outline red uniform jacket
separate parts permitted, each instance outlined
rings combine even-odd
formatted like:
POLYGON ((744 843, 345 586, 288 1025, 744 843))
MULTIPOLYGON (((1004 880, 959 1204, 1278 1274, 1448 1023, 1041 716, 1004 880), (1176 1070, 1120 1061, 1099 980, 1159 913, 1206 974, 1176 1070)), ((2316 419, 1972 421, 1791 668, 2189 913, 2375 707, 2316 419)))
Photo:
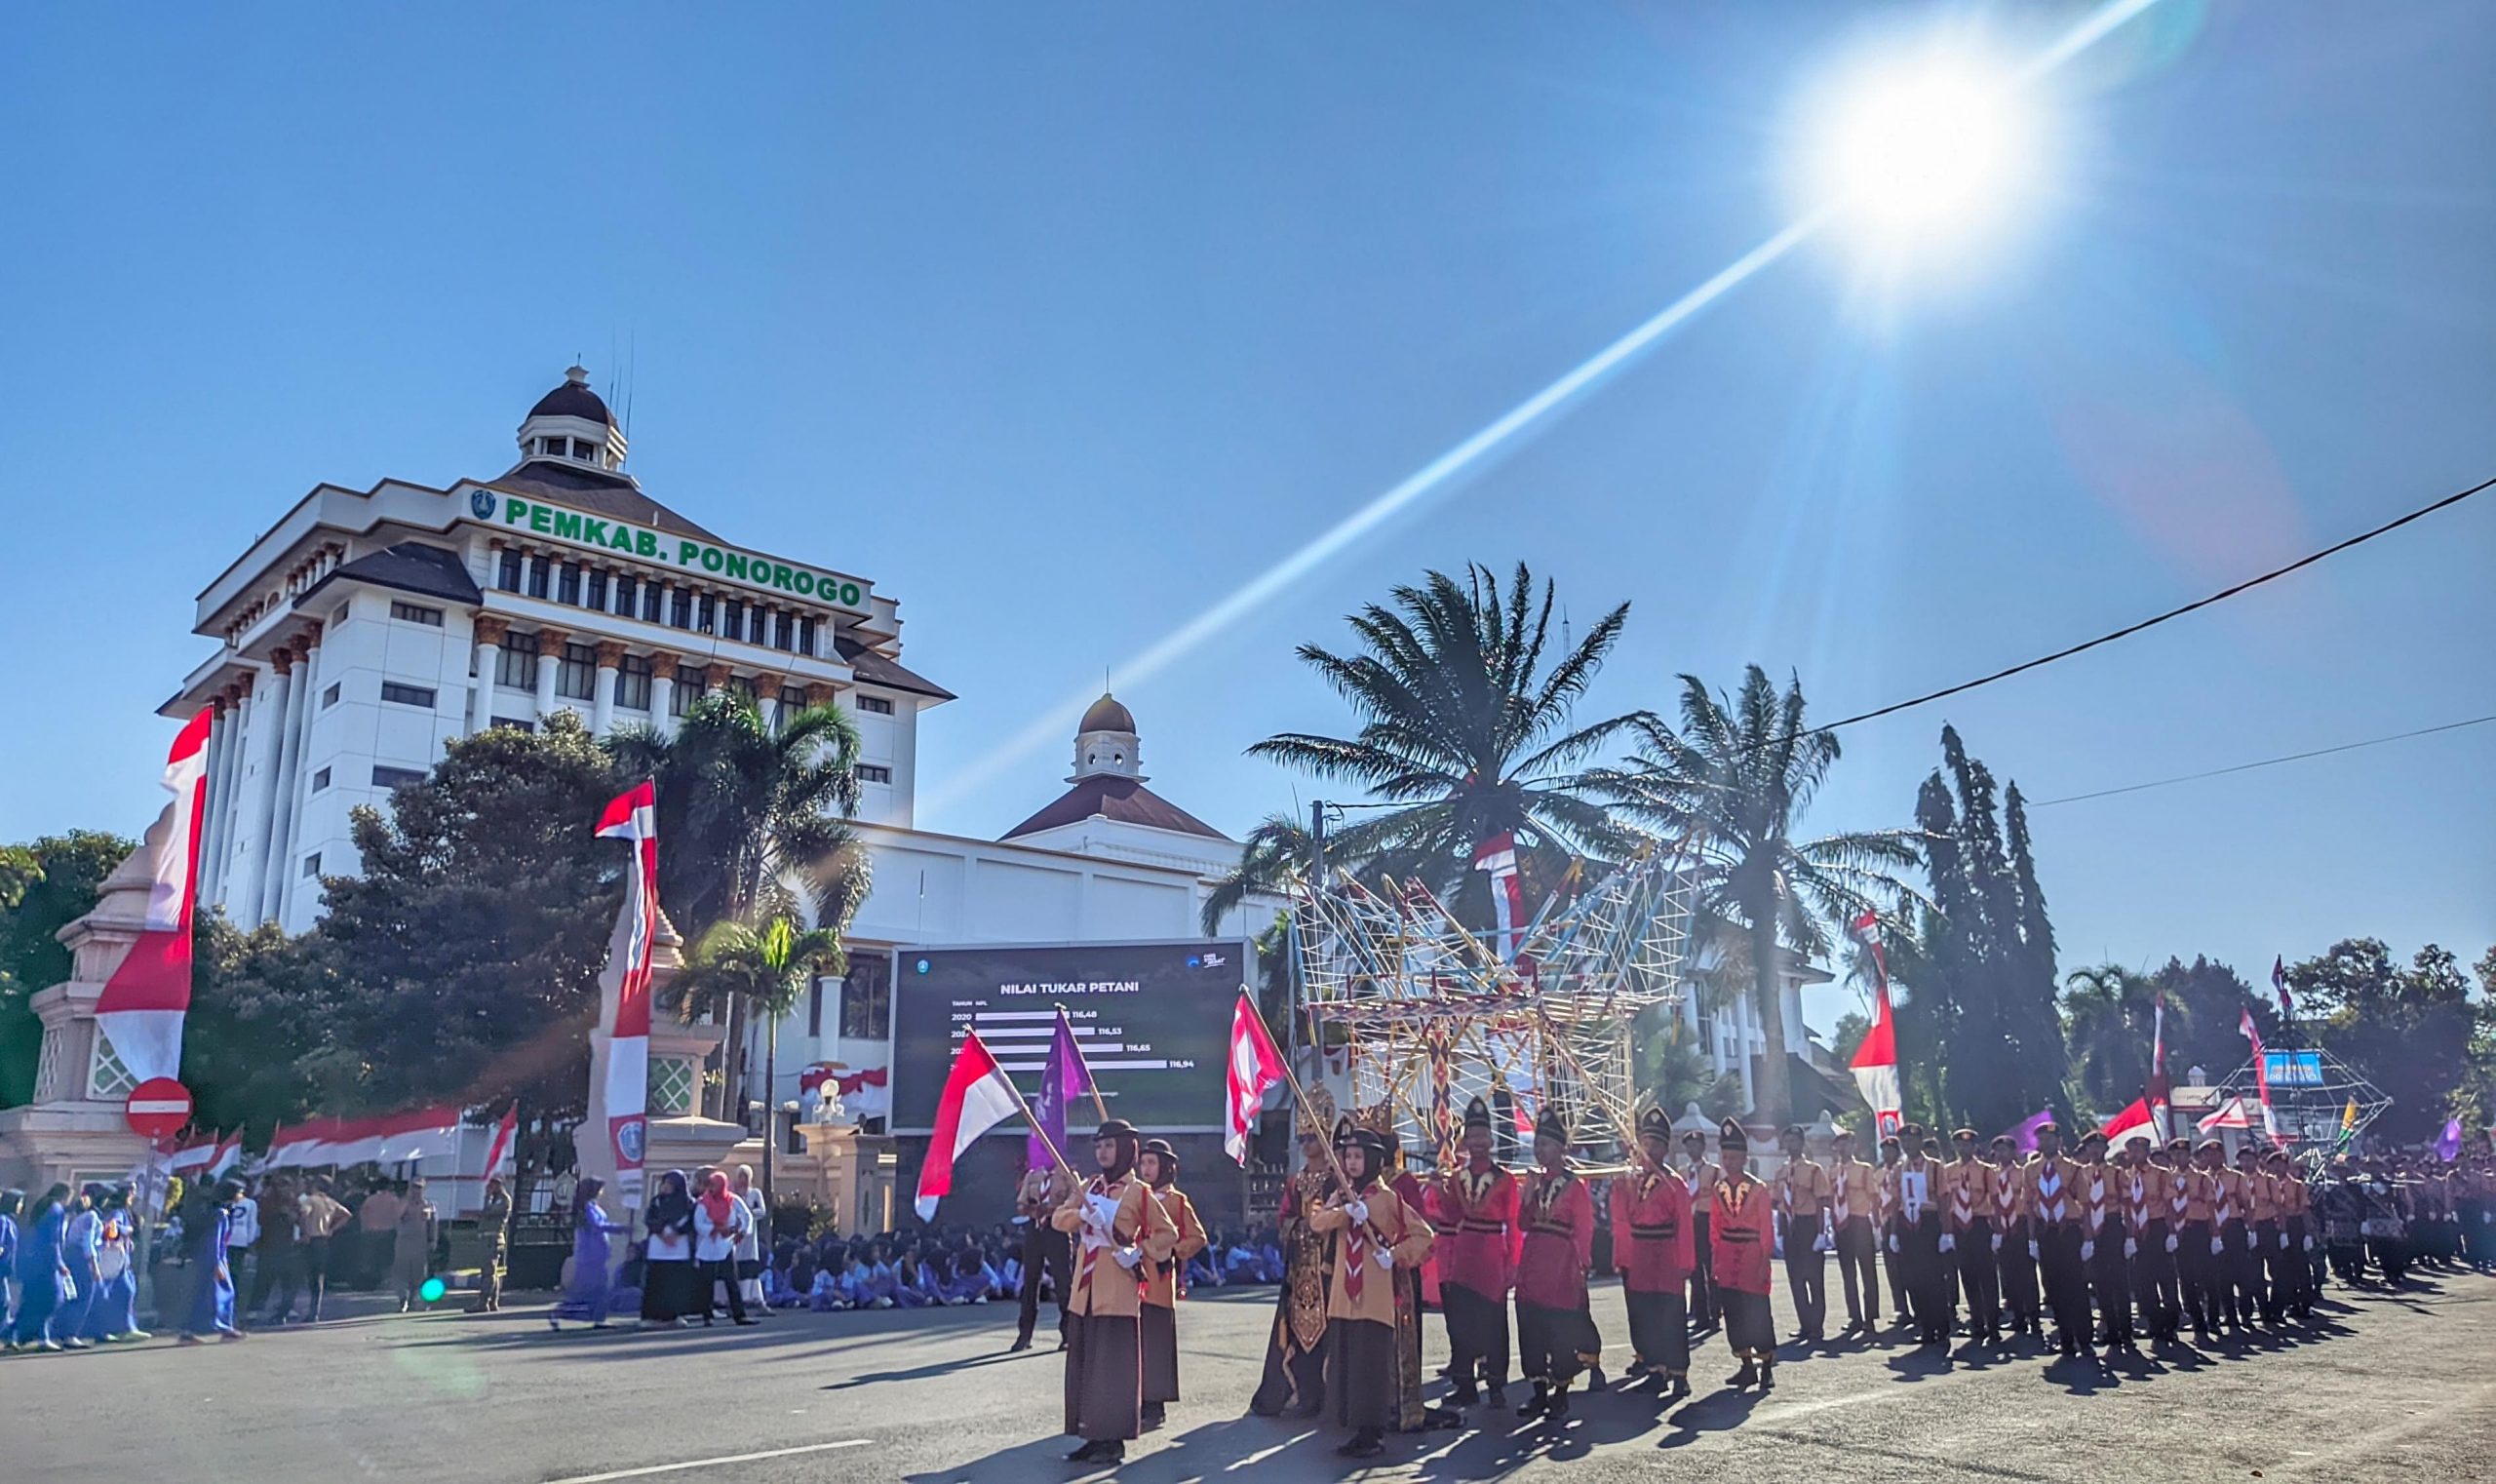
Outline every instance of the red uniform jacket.
POLYGON ((1515 1277, 1518 1235, 1519 1184, 1515 1176, 1494 1165, 1486 1174, 1461 1168, 1430 1188, 1424 1211, 1439 1232, 1434 1252, 1442 1282, 1462 1287, 1473 1293, 1503 1304, 1515 1277))
POLYGON ((1680 1291, 1695 1268, 1695 1244, 1690 1195, 1685 1183, 1676 1173, 1640 1170, 1616 1178, 1612 1184, 1613 1227, 1617 1264, 1629 1292, 1667 1293, 1680 1291))
POLYGON ((1575 1310, 1586 1301, 1585 1270, 1591 1260, 1595 1222, 1591 1193, 1585 1181, 1568 1172, 1556 1177, 1538 1170, 1524 1178, 1521 1195, 1524 1241, 1515 1283, 1517 1302, 1557 1309, 1575 1310))
POLYGON ((1774 1197, 1766 1185, 1746 1171, 1738 1182, 1730 1175, 1718 1185, 1712 1213, 1710 1234, 1716 1282, 1721 1287, 1763 1296, 1771 1292, 1771 1263, 1773 1252, 1774 1197))

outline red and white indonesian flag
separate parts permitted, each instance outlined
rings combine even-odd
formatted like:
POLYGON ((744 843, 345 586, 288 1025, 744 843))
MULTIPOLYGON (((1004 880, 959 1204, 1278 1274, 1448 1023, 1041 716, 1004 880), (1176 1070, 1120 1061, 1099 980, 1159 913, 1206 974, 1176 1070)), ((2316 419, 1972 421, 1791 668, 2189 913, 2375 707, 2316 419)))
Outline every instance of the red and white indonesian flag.
POLYGON ((365 1163, 391 1165, 455 1157, 464 1115, 456 1106, 436 1106, 398 1113, 351 1118, 315 1117, 293 1127, 279 1129, 261 1164, 262 1169, 342 1167, 365 1163))
POLYGON ((1872 1024, 1850 1066, 1862 1095, 1875 1114, 1877 1135, 1883 1138, 1895 1133, 1902 1124, 1902 1092, 1895 1043, 1892 1009, 1888 988, 1877 915, 1867 911, 1850 925, 1850 933, 1871 950, 1876 967, 1872 1024))
POLYGON ((2198 1125, 2200 1132, 2208 1133, 2227 1128, 2245 1130, 2252 1128, 2252 1113, 2242 1095, 2230 1098, 2209 1115, 2201 1119, 2198 1125))
POLYGON ((2154 1138, 2163 1141, 2172 1137, 2171 1088, 2167 1074, 2164 1035, 2164 998, 2163 991, 2156 995, 2154 1001, 2154 1031, 2152 1064, 2143 1100, 2152 1113, 2154 1138))
POLYGON ((1517 931, 1524 918, 1518 858, 1512 832, 1502 832, 1483 840, 1478 847, 1472 869, 1490 874, 1498 935, 1498 956, 1503 963, 1515 957, 1517 931))
POLYGON ((2146 1099, 2137 1099, 2102 1126, 2102 1131, 2111 1146, 2119 1147, 2135 1135, 2154 1141, 2161 1137, 2158 1122, 2146 1099))
POLYGON ((207 751, 213 713, 204 708, 180 730, 173 744, 161 782, 174 796, 172 825, 156 860, 143 929, 98 997, 95 1019, 136 1082, 179 1076, 183 1025, 192 988, 192 937, 201 817, 204 809, 207 751))
POLYGON ((1267 1091, 1285 1078, 1285 1063, 1247 992, 1243 990, 1236 1003, 1230 1035, 1225 1104, 1225 1150, 1242 1166, 1248 1164, 1248 1152, 1267 1091))
POLYGON ((516 1102, 502 1114, 488 1147, 483 1172, 487 1178, 516 1172, 515 1143, 517 1109, 516 1102))
POLYGON ((627 1205, 639 1205, 645 1142, 652 958, 657 918, 657 836, 654 782, 646 780, 608 803, 597 826, 597 836, 633 841, 634 858, 623 915, 628 927, 614 1023, 610 1028, 603 1103, 607 1116, 619 1196, 627 1205))
POLYGON ((2248 1008, 2242 1009, 2240 1031, 2249 1043, 2264 1132, 2277 1140, 2278 1128, 2268 1088, 2266 1054, 2248 1008))
POLYGON ((921 1221, 932 1220, 940 1199, 951 1191, 955 1161, 978 1137, 1022 1109, 1022 1099, 976 1032, 968 1032, 944 1087, 926 1158, 921 1170, 915 1204, 921 1221))

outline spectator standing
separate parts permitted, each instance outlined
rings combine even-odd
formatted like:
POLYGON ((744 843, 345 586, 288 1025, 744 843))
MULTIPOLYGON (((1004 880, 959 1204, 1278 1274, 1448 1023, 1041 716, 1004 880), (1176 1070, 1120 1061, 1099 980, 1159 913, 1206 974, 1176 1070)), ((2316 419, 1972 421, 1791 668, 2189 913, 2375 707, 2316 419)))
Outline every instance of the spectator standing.
POLYGON ((98 1283, 101 1220, 95 1203, 102 1189, 90 1183, 69 1198, 62 1239, 62 1262, 70 1276, 53 1323, 53 1335, 64 1349, 88 1348, 85 1333, 98 1283))
POLYGON ((263 1181, 257 1210, 260 1234, 256 1246, 257 1258, 246 1313, 260 1313, 265 1323, 283 1324, 301 1286, 301 1211, 291 1182, 281 1175, 263 1181))
POLYGON ((401 1206, 392 1260, 391 1281, 400 1298, 399 1312, 406 1313, 419 1301, 419 1291, 429 1273, 437 1226, 437 1212, 427 1198, 425 1183, 419 1180, 410 1184, 401 1206))
POLYGON ((0 1347, 15 1348, 13 1322, 15 1312, 16 1271, 20 1235, 17 1220, 23 1203, 22 1192, 14 1190, 0 1191, 0 1347))
POLYGON ((137 1327, 135 1316, 136 1233, 127 1187, 105 1191, 98 1207, 98 1280, 95 1298, 87 1316, 83 1338, 98 1342, 136 1342, 151 1338, 137 1327))
POLYGON ((728 1174, 714 1169, 694 1210, 694 1224, 696 1239, 694 1257, 700 1271, 697 1292, 701 1295, 703 1323, 707 1328, 715 1321, 709 1306, 714 1285, 724 1285, 732 1323, 744 1327, 758 1322, 747 1313, 736 1255, 753 1236, 753 1210, 731 1190, 728 1174))
POLYGON ((376 1286, 392 1272, 398 1227, 405 1203, 403 1195, 386 1181, 377 1181, 356 1212, 358 1259, 354 1271, 365 1286, 376 1286))
POLYGON ((767 1225, 763 1193, 754 1185, 754 1171, 750 1165, 739 1164, 730 1183, 731 1192, 748 1208, 749 1218, 744 1236, 737 1242, 734 1258, 737 1284, 744 1289, 744 1303, 760 1314, 767 1314, 770 1310, 761 1287, 761 1236, 767 1225))
MULTIPOLYGON (((682 1171, 664 1171, 644 1218, 646 1231, 642 1315, 644 1325, 690 1325, 700 1290, 693 1242, 694 1211, 682 1171)), ((707 1300, 701 1300, 702 1312, 708 1313, 707 1300)))
POLYGON ((66 1204, 70 1191, 66 1184, 57 1184, 32 1207, 17 1251, 16 1274, 18 1294, 16 1313, 10 1336, 12 1348, 60 1349, 60 1344, 53 1337, 53 1321, 62 1300, 69 1276, 62 1255, 63 1235, 68 1218, 66 1204))
MULTIPOLYGON (((340 1233, 347 1230, 355 1215, 332 1196, 331 1184, 327 1176, 317 1176, 298 1201, 299 1269, 308 1294, 307 1322, 319 1321, 340 1233)), ((289 1315, 279 1314, 282 1323, 289 1315)))
POLYGON ((491 1312, 498 1310, 507 1259, 512 1200, 500 1176, 489 1176, 486 1183, 478 1229, 483 1247, 479 1296, 474 1312, 491 1312))

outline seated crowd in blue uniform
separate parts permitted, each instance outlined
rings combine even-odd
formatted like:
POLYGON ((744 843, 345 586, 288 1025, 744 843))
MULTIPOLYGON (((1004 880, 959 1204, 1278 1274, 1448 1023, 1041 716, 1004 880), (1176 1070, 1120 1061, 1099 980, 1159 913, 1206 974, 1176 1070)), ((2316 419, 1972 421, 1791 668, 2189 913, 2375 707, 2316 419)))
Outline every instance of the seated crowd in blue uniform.
MULTIPOLYGON (((762 1278, 766 1301, 775 1308, 805 1307, 820 1311, 941 1307, 1015 1301, 1024 1279, 1021 1236, 1001 1224, 987 1231, 942 1225, 917 1231, 841 1237, 831 1233, 810 1242, 780 1241, 762 1278)), ((1280 1282, 1284 1269, 1283 1254, 1271 1233, 1227 1232, 1189 1263, 1187 1286, 1197 1289, 1280 1282)))

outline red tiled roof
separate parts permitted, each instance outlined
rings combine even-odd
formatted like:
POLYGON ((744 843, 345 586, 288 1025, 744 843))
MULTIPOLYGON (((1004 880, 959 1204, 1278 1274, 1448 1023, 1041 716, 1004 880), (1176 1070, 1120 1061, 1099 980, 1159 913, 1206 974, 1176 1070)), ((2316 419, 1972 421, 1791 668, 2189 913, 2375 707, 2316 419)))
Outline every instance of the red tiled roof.
POLYGON ((1096 775, 1075 782, 1065 795, 999 837, 1008 840, 1079 822, 1097 816, 1120 822, 1221 840, 1224 834, 1154 794, 1138 780, 1112 775, 1096 775))

